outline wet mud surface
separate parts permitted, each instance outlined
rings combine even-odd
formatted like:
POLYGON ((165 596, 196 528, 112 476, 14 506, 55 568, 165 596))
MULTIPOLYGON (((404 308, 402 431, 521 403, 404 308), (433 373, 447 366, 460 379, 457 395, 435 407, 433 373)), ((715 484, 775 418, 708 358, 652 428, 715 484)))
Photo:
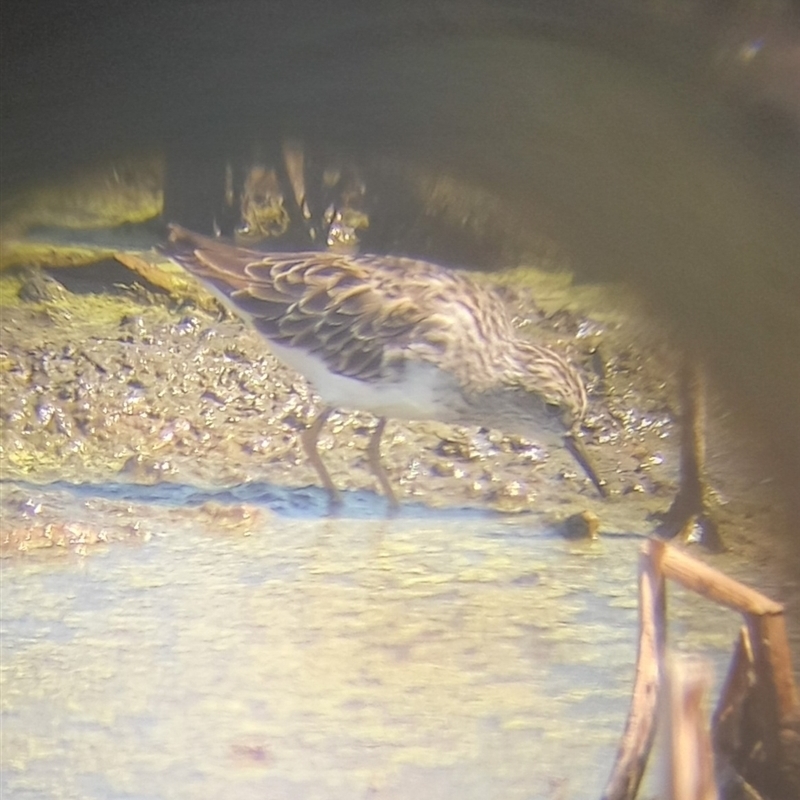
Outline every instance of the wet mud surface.
MULTIPOLYGON (((31 299, 3 309, 3 467, 5 479, 37 484, 61 481, 77 485, 170 486, 199 497, 246 485, 253 494, 314 487, 318 481, 303 452, 298 435, 322 407, 305 380, 275 360, 259 336, 232 319, 133 290, 74 295, 52 279, 43 278, 45 289, 34 289, 25 273, 16 291, 31 299)), ((557 517, 590 508, 618 528, 615 511, 623 505, 629 519, 644 516, 668 503, 675 486, 674 420, 664 382, 646 372, 644 357, 631 351, 611 352, 600 341, 609 326, 563 309, 551 314, 528 304, 527 316, 518 319, 525 334, 565 351, 580 368, 593 393, 584 439, 614 500, 605 504, 565 450, 546 450, 538 444, 489 429, 463 429, 436 423, 389 422, 382 449, 385 464, 403 502, 434 508, 469 508, 557 517)), ((336 411, 324 429, 320 447, 335 483, 352 496, 378 491, 366 463, 366 445, 376 420, 369 415, 336 411)), ((319 514, 318 502, 307 510, 319 514)), ((514 297, 522 310, 521 292, 514 297)))
MULTIPOLYGON (((86 285, 72 272, 55 272, 60 281, 37 270, 4 275, 0 374, 4 495, 3 554, 49 544, 20 538, 17 529, 35 530, 59 521, 58 503, 39 502, 35 493, 56 482, 78 494, 104 499, 160 496, 165 502, 196 503, 234 494, 291 509, 291 514, 325 514, 330 510, 300 444, 300 433, 321 409, 320 401, 306 381, 272 356, 262 338, 209 302, 206 307, 145 289, 131 275, 129 284, 86 285)), ((588 510, 600 518, 602 531, 648 534, 654 525, 649 515, 667 508, 677 487, 675 355, 665 343, 619 311, 586 310, 600 296, 590 288, 570 286, 567 278, 520 270, 493 280, 509 302, 524 335, 564 352, 580 370, 589 390, 590 407, 582 430, 586 447, 611 496, 604 502, 568 453, 490 429, 464 429, 438 423, 390 421, 382 443, 383 460, 404 506, 533 514, 543 524, 588 510)), ((376 514, 389 513, 367 465, 366 446, 376 421, 371 415, 337 410, 324 427, 319 448, 335 482, 354 503, 366 503, 376 514)), ((735 542, 747 519, 769 507, 768 476, 755 476, 765 485, 755 492, 745 458, 747 450, 725 426, 723 406, 709 413, 714 426, 710 459, 722 518, 735 542)))

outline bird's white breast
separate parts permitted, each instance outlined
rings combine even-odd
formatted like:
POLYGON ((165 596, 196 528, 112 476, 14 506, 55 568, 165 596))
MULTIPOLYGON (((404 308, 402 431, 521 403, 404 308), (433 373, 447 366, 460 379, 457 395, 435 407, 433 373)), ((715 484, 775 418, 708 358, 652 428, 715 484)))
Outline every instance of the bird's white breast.
MULTIPOLYGON (((356 379, 332 372, 321 357, 302 349, 279 344, 267 338, 268 346, 276 357, 305 377, 328 405, 345 410, 360 410, 393 419, 455 421, 459 418, 459 412, 449 404, 457 402, 460 394, 455 378, 426 361, 408 361, 400 380, 375 382, 356 379)), ((236 305, 228 296, 211 284, 205 284, 211 293, 235 315, 241 318, 253 329, 257 330, 253 316, 236 305)))
POLYGON ((279 359, 306 377, 327 404, 337 408, 368 411, 378 416, 404 420, 444 419, 448 417, 447 399, 455 388, 451 377, 427 362, 408 362, 401 380, 376 382, 361 380, 333 373, 319 356, 297 348, 289 347, 269 341, 270 348, 279 359))

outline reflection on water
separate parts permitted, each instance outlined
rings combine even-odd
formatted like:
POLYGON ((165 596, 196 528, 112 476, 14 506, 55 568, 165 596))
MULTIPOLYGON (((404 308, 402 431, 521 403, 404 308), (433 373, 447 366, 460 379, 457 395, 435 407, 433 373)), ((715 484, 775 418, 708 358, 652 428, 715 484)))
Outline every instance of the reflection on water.
MULTIPOLYGON (((244 538, 197 536, 185 525, 140 547, 121 547, 55 565, 34 560, 3 566, 3 702, 2 793, 8 797, 313 798, 550 798, 560 786, 568 798, 594 798, 608 774, 626 715, 636 644, 635 539, 610 537, 594 544, 570 544, 531 528, 525 521, 301 521, 276 518, 244 538)), ((677 594, 671 599, 672 635, 691 651, 710 653, 721 676, 737 626, 736 616, 677 594)))

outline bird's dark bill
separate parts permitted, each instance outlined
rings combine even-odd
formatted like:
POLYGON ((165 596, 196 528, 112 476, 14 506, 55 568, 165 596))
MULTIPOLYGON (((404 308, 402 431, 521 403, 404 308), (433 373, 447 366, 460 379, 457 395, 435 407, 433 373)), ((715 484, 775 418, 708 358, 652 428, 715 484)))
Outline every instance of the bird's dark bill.
POLYGON ((600 479, 594 467, 590 461, 583 445, 574 435, 570 434, 564 437, 564 443, 566 448, 581 467, 602 497, 608 498, 608 490, 605 481, 600 479))

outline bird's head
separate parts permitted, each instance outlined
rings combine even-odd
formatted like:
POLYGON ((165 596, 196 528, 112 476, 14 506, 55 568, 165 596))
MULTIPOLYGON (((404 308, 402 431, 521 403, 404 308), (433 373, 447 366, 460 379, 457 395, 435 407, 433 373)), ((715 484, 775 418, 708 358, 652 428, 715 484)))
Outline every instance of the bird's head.
POLYGON ((563 358, 551 349, 527 343, 520 343, 515 361, 515 367, 509 374, 509 382, 516 384, 530 395, 532 404, 541 408, 542 416, 551 421, 546 427, 555 429, 563 433, 573 432, 577 429, 587 410, 587 396, 583 382, 578 372, 563 358))

